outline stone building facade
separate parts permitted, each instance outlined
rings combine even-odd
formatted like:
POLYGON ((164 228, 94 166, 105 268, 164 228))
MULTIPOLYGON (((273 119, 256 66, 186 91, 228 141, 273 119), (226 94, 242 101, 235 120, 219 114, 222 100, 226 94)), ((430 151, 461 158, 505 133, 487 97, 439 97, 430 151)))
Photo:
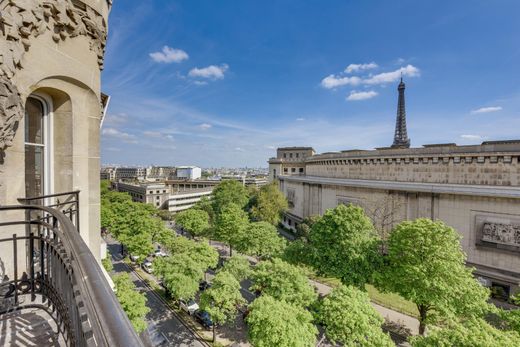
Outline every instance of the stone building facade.
POLYGON ((100 220, 99 181, 100 159, 99 145, 100 123, 103 110, 100 77, 107 34, 107 23, 111 0, 60 0, 48 1, 26 0, 1 0, 0 8, 0 205, 16 204, 19 198, 79 190, 80 220, 80 233, 98 260, 102 247, 99 230, 100 220))
MULTIPOLYGON (((289 209, 283 219, 286 227, 293 229, 305 218, 312 215, 320 215, 339 204, 355 204, 364 208, 383 237, 387 237, 393 227, 399 222, 423 217, 443 221, 460 232, 462 246, 467 255, 467 264, 476 268, 476 274, 483 284, 502 287, 507 295, 519 291, 520 279, 520 141, 487 141, 480 145, 460 146, 453 144, 442 144, 426 145, 421 148, 408 148, 409 140, 404 130, 395 136, 405 134, 397 142, 402 145, 372 150, 355 150, 311 155, 304 158, 300 164, 304 166, 304 175, 294 175, 279 170, 284 163, 279 157, 269 160, 270 173, 277 169, 281 189, 289 201, 289 209)), ((401 121, 398 108, 397 125, 406 130, 401 121)))
POLYGON ((309 157, 315 154, 313 147, 284 147, 277 149, 277 154, 276 158, 269 158, 269 175, 268 180, 271 181, 275 179, 280 175, 305 175, 305 158, 309 157))

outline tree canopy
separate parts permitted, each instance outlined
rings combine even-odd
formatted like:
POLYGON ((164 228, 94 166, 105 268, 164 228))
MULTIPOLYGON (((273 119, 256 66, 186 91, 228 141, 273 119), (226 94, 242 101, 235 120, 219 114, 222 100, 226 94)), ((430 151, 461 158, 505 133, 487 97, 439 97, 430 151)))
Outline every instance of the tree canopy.
POLYGON ((279 190, 277 181, 274 181, 269 184, 263 186, 255 192, 251 208, 251 217, 257 221, 264 221, 276 226, 280 222, 282 213, 288 208, 288 203, 283 193, 279 190))
MULTIPOLYGON (((214 325, 220 325, 235 318, 239 306, 244 304, 246 302, 240 292, 240 285, 236 278, 231 274, 225 271, 220 271, 213 279, 211 287, 203 292, 200 299, 201 308, 209 313, 214 325)), ((215 329, 213 329, 213 341, 215 341, 215 329)))
POLYGON ((248 202, 248 192, 246 188, 243 184, 235 180, 225 180, 218 184, 213 191, 213 196, 212 200, 213 208, 216 214, 219 214, 224 207, 230 204, 236 204, 241 210, 245 207, 248 202))
POLYGON ((334 344, 339 343, 345 346, 362 347, 381 346, 394 346, 394 344, 388 335, 383 332, 381 328, 384 320, 375 310, 370 304, 370 300, 367 294, 352 286, 341 286, 334 289, 329 295, 325 297, 319 308, 318 316, 320 321, 325 327, 325 333, 328 339, 334 344))
POLYGON ((312 263, 319 273, 339 278, 345 284, 363 288, 365 283, 370 281, 379 261, 379 255, 378 251, 379 239, 370 220, 360 207, 352 205, 340 205, 335 208, 327 210, 323 216, 312 225, 309 237, 311 246, 314 250, 312 263))
POLYGON ((203 276, 204 272, 203 266, 192 258, 189 253, 182 253, 164 257, 159 257, 154 260, 154 272, 160 277, 172 296, 176 299, 188 299, 193 298, 198 290, 198 285, 203 276))
POLYGON ((275 258, 268 261, 264 261, 257 264, 251 276, 253 283, 252 289, 261 292, 262 295, 268 295, 278 300, 284 300, 289 303, 304 307, 308 307, 317 299, 317 295, 313 286, 311 286, 308 279, 300 269, 278 258, 275 258))
POLYGON ((287 303, 284 301, 279 301, 272 297, 267 295, 263 295, 255 300, 250 306, 250 312, 246 319, 249 327, 249 339, 254 347, 314 347, 316 342, 317 329, 312 322, 312 315, 306 310, 300 307, 287 303))
POLYGON ((498 346, 509 347, 520 346, 520 335, 514 332, 501 331, 493 327, 481 319, 471 319, 461 323, 454 323, 447 327, 443 328, 432 328, 429 332, 427 336, 419 336, 411 338, 411 343, 413 347, 428 347, 432 346, 445 347, 450 347, 454 346, 461 347, 483 347, 498 346))
POLYGON ((181 225, 183 229, 187 230, 191 235, 196 236, 203 236, 206 231, 209 227, 209 217, 207 212, 203 210, 195 209, 190 208, 184 211, 180 212, 175 216, 175 220, 177 224, 181 225))
POLYGON ((420 315, 420 334, 424 333, 425 326, 442 318, 481 316, 490 308, 486 302, 489 295, 488 290, 479 284, 472 274, 472 269, 465 267, 465 261, 466 257, 460 244, 460 236, 454 229, 439 221, 432 221, 428 219, 418 219, 414 221, 405 221, 397 225, 389 237, 388 248, 388 255, 381 273, 380 287, 397 293, 416 304, 420 315))
POLYGON ((237 246, 243 238, 244 232, 249 223, 249 220, 246 212, 240 208, 236 203, 229 203, 221 208, 220 212, 217 214, 214 229, 214 237, 218 240, 228 244, 231 252, 231 248, 237 246))
POLYGON ((257 256, 261 258, 268 258, 282 254, 283 251, 286 245, 286 240, 279 236, 276 227, 266 222, 254 222, 249 224, 242 235, 241 241, 237 243, 237 250, 251 256, 257 256))
POLYGON ((146 297, 141 293, 137 291, 128 273, 124 273, 113 277, 115 288, 115 293, 117 298, 137 333, 140 333, 146 329, 147 325, 145 319, 146 314, 151 310, 146 305, 146 297))
POLYGON ((223 266, 220 271, 225 271, 229 273, 235 277, 239 282, 243 280, 249 276, 252 270, 248 259, 243 256, 239 255, 235 255, 226 260, 223 266))

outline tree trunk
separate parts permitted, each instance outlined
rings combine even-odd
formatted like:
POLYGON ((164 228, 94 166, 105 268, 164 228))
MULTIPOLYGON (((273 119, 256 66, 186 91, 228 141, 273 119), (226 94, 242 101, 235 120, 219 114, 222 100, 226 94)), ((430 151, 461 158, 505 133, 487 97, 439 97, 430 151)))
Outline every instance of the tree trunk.
POLYGON ((424 336, 426 325, 425 321, 427 317, 428 308, 424 305, 417 305, 418 310, 420 315, 419 320, 419 334, 422 336, 424 336))
POLYGON ((229 245, 229 252, 230 258, 232 255, 232 247, 230 243, 229 245))
POLYGON ((213 335, 212 342, 215 343, 216 339, 215 324, 216 326, 215 322, 212 327, 213 333, 213 335))

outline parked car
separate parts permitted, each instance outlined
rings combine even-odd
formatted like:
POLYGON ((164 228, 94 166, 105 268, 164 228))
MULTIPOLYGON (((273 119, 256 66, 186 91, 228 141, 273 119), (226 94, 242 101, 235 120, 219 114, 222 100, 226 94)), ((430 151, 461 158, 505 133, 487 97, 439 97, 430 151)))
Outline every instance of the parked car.
POLYGON ((199 290, 202 291, 203 291, 211 287, 211 284, 204 280, 199 283, 199 290))
POLYGON ((201 310, 197 310, 194 314, 195 318, 204 328, 209 329, 213 326, 213 323, 210 316, 208 312, 201 310))
POLYGON ((192 299, 188 300, 180 299, 179 302, 179 304, 181 308, 182 309, 189 314, 192 315, 199 309, 199 305, 192 299))
POLYGON ((152 264, 153 263, 148 260, 146 260, 141 266, 144 271, 150 274, 153 272, 152 264))
POLYGON ((165 254, 161 249, 156 249, 154 253, 154 256, 157 257, 163 257, 167 256, 166 252, 165 254))
POLYGON ((138 261, 139 257, 140 256, 135 255, 131 255, 130 253, 130 260, 135 263, 136 262, 138 261))

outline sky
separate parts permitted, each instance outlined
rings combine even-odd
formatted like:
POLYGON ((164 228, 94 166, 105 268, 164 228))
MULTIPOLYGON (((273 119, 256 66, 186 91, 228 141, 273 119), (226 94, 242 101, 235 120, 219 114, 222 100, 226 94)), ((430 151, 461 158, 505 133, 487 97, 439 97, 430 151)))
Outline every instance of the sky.
POLYGON ((109 19, 109 31, 101 89, 112 97, 101 134, 102 163, 128 165, 195 165, 203 167, 267 167, 267 159, 276 155, 276 147, 293 146, 312 146, 318 153, 351 149, 370 149, 392 145, 397 103, 397 87, 401 74, 406 84, 406 105, 408 132, 413 147, 436 143, 478 144, 486 140, 520 139, 520 0, 413 1, 355 0, 241 0, 115 0, 109 19))

